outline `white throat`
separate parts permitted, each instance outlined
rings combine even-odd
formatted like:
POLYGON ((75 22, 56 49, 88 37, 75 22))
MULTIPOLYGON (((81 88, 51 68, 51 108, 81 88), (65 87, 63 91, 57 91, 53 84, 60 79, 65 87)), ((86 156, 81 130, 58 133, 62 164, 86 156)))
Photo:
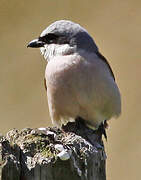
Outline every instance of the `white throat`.
POLYGON ((61 56, 68 55, 72 54, 76 52, 76 48, 74 47, 72 47, 68 44, 58 45, 60 44, 48 44, 50 45, 45 45, 45 46, 40 48, 41 54, 44 56, 45 60, 50 61, 52 57, 53 58, 54 56, 63 55, 61 56))

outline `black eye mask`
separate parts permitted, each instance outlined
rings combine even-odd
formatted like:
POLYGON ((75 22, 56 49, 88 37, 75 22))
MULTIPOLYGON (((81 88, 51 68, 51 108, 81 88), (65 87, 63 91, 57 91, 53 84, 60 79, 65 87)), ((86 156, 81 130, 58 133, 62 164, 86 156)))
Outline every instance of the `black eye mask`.
POLYGON ((48 34, 42 37, 39 37, 39 41, 45 42, 47 44, 69 44, 69 42, 65 36, 61 36, 51 33, 48 34))

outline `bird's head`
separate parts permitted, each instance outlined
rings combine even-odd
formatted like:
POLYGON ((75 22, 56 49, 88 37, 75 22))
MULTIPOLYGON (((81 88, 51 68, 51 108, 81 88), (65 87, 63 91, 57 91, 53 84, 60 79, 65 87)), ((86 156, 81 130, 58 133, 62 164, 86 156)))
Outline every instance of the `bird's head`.
POLYGON ((44 30, 38 38, 30 42, 27 47, 38 48, 40 48, 41 52, 45 59, 49 61, 51 58, 52 57, 58 55, 67 55, 72 54, 76 52, 79 52, 79 50, 83 50, 93 52, 99 51, 93 39, 92 38, 85 29, 78 24, 75 23, 71 21, 65 20, 60 20, 53 23, 44 30))

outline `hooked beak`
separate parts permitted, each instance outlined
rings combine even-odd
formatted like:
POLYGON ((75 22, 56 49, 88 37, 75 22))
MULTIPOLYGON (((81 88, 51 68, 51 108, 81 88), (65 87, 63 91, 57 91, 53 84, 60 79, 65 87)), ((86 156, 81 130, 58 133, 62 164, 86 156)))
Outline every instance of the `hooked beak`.
POLYGON ((34 39, 36 40, 32 40, 32 41, 28 43, 27 47, 35 48, 39 48, 44 46, 45 44, 46 43, 38 39, 34 39))

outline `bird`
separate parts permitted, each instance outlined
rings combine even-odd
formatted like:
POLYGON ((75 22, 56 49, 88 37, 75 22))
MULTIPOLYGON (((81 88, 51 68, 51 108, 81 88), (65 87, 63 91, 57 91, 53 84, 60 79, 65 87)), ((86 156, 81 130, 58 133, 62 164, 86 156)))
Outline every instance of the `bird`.
POLYGON ((32 41, 28 43, 27 47, 36 48, 40 48, 41 53, 44 57, 47 62, 45 73, 45 86, 47 91, 47 95, 49 111, 50 116, 52 123, 58 127, 61 127, 68 124, 70 122, 75 122, 78 118, 83 120, 86 125, 87 126, 95 130, 101 127, 104 123, 107 124, 107 121, 114 117, 117 118, 121 113, 121 97, 119 89, 115 80, 114 74, 107 60, 100 52, 94 40, 87 30, 77 23, 73 22, 69 20, 58 20, 51 24, 43 31, 39 37, 32 41))

